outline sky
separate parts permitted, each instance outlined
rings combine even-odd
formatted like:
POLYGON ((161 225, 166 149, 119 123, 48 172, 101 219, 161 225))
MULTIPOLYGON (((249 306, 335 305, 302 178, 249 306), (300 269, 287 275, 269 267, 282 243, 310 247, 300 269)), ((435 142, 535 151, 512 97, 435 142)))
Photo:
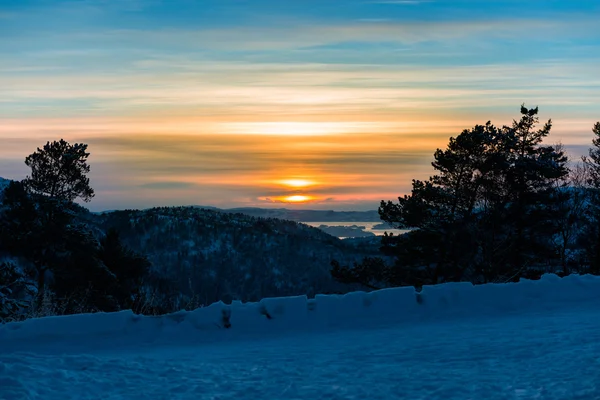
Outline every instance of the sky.
POLYGON ((99 0, 0 0, 0 177, 22 179, 29 173, 23 158, 48 141, 62 139, 89 144, 92 186, 97 194, 88 207, 94 211, 169 205, 208 205, 220 207, 279 207, 313 209, 356 210, 376 209, 381 200, 394 199, 410 191, 412 178, 425 179, 433 172, 430 163, 435 149, 445 147, 449 137, 489 120, 500 127, 519 117, 520 105, 539 106, 541 119, 553 118, 554 128, 548 142, 564 144, 574 159, 584 154, 592 138, 591 127, 600 117, 600 1, 514 0, 99 0))

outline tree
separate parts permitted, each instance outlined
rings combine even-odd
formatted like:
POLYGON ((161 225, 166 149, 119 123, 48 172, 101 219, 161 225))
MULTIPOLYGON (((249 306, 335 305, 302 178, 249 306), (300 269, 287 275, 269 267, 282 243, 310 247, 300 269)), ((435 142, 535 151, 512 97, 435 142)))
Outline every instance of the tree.
MULTIPOLYGON (((384 236, 382 243, 383 254, 395 257, 395 264, 385 274, 389 284, 431 284, 446 281, 472 281, 513 280, 530 273, 529 268, 547 262, 553 255, 552 239, 557 229, 553 214, 558 212, 555 183, 568 173, 566 157, 562 151, 552 146, 543 146, 542 141, 551 132, 551 120, 540 129, 536 129, 538 109, 521 106, 521 119, 508 126, 497 128, 489 122, 464 131, 459 136, 450 138, 447 149, 435 151, 432 166, 437 173, 425 181, 413 180, 411 194, 399 198, 398 203, 382 201, 379 211, 382 220, 400 228, 417 228, 402 236, 384 236)), ((368 281, 364 269, 358 268, 362 281, 368 281)), ((378 276, 382 275, 379 264, 372 274, 378 276)), ((338 266, 337 276, 349 276, 340 273, 338 266)))
POLYGON ((58 232, 54 229, 50 229, 41 211, 42 207, 27 193, 24 183, 12 180, 4 192, 2 204, 2 217, 0 221, 0 247, 11 255, 24 258, 33 263, 35 267, 39 299, 41 303, 47 273, 51 267, 53 261, 51 256, 56 253, 59 244, 61 240, 62 232, 58 232))
MULTIPOLYGON (((116 230, 109 230, 100 243, 97 238, 98 234, 81 220, 86 218, 86 210, 73 202, 79 198, 87 202, 95 195, 87 176, 89 172, 87 145, 83 144, 72 145, 62 140, 48 143, 26 158, 25 163, 31 167, 31 174, 22 182, 11 182, 0 194, 0 252, 7 253, 18 261, 20 269, 32 283, 36 281, 38 312, 50 304, 50 313, 66 314, 79 312, 112 311, 127 308, 142 308, 145 293, 160 292, 159 284, 163 284, 160 277, 148 277, 150 264, 147 258, 136 253, 124 246, 116 230)), ((0 263, 0 319, 17 311, 23 305, 14 297, 16 284, 21 284, 2 272, 11 265, 0 263)), ((164 306, 164 310, 171 311, 176 299, 171 295, 172 304, 164 306)))
POLYGON ((112 273, 117 277, 112 289, 113 294, 122 309, 128 309, 132 308, 135 296, 139 294, 144 279, 147 275, 151 264, 146 257, 136 253, 122 244, 119 233, 116 229, 110 228, 101 243, 99 258, 109 270, 112 273))
POLYGON ((587 182, 589 186, 595 189, 600 189, 600 122, 597 122, 592 129, 592 131, 595 136, 592 140, 593 147, 589 149, 588 156, 583 156, 582 160, 587 167, 589 176, 588 177, 587 182))
POLYGON ((590 267, 589 268, 591 273, 600 274, 600 122, 596 122, 592 130, 595 137, 592 140, 593 147, 589 149, 589 156, 581 157, 586 169, 587 175, 586 184, 587 182, 589 197, 589 205, 587 211, 587 223, 585 229, 585 234, 582 239, 587 255, 590 267))
POLYGON ((0 323, 8 322, 21 319, 22 313, 28 306, 27 300, 34 292, 34 287, 26 272, 9 262, 2 262, 0 265, 0 323))
POLYGON ((387 269, 383 259, 378 257, 377 258, 367 257, 360 263, 356 263, 352 269, 345 266, 341 266, 339 262, 334 259, 331 263, 332 268, 331 271, 332 277, 341 283, 350 284, 358 283, 370 289, 376 290, 381 288, 389 280, 385 275, 387 269))
POLYGON ((577 164, 572 167, 568 176, 563 179, 556 181, 555 188, 556 207, 558 212, 556 212, 554 218, 558 229, 554 239, 559 252, 561 273, 567 275, 574 271, 581 273, 585 272, 583 268, 585 262, 582 255, 581 241, 582 237, 581 233, 587 229, 586 217, 590 204, 590 194, 586 184, 589 177, 588 169, 585 165, 577 164))
POLYGON ((15 181, 11 181, 3 192, 0 223, 0 250, 5 250, 12 254, 20 256, 27 254, 31 255, 31 247, 39 239, 37 236, 40 232, 41 227, 40 222, 40 217, 36 204, 28 194, 22 182, 15 181))
MULTIPOLYGON (((89 179, 86 175, 91 170, 87 162, 87 145, 83 144, 72 145, 62 140, 49 143, 27 157, 24 162, 31 168, 31 174, 22 182, 12 182, 5 191, 3 200, 5 217, 2 226, 2 235, 14 252, 25 257, 33 263, 37 274, 38 296, 38 305, 40 305, 46 288, 46 279, 50 272, 56 272, 57 268, 64 267, 66 258, 77 245, 68 248, 69 242, 68 238, 85 237, 73 233, 81 228, 72 224, 75 215, 76 205, 72 202, 78 198, 88 202, 94 195, 94 191, 89 185, 89 179)), ((85 268, 85 264, 78 267, 85 268)))
POLYGON ((52 273, 51 287, 63 312, 67 314, 100 311, 114 311, 119 310, 119 303, 114 291, 117 284, 117 277, 102 261, 100 255, 101 246, 90 230, 81 224, 72 223, 65 231, 63 236, 64 246, 64 251, 59 255, 58 262, 53 266, 52 273))
POLYGON ((36 272, 38 295, 38 305, 40 305, 43 297, 48 273, 61 263, 63 258, 66 253, 65 240, 72 217, 68 210, 52 202, 45 201, 45 197, 35 196, 27 192, 25 184, 21 182, 12 181, 4 191, 3 202, 3 216, 0 225, 0 239, 2 246, 12 255, 25 258, 33 264, 36 272))
POLYGON ((59 141, 49 142, 26 158, 25 164, 31 168, 31 175, 26 178, 25 183, 31 193, 46 196, 51 199, 72 202, 79 198, 87 203, 94 197, 94 191, 89 185, 89 179, 87 175, 90 171, 90 167, 87 162, 88 155, 87 144, 77 144, 72 145, 62 139, 59 141))
POLYGON ((538 108, 530 109, 521 106, 522 119, 514 122, 511 128, 505 128, 505 156, 508 163, 504 174, 509 203, 507 204, 509 221, 514 221, 510 246, 512 268, 525 268, 539 262, 539 255, 554 250, 547 247, 549 243, 548 238, 555 233, 557 192, 555 186, 556 181, 564 178, 568 175, 567 160, 564 152, 554 146, 543 146, 542 141, 550 133, 552 124, 550 120, 540 129, 536 130, 538 108))

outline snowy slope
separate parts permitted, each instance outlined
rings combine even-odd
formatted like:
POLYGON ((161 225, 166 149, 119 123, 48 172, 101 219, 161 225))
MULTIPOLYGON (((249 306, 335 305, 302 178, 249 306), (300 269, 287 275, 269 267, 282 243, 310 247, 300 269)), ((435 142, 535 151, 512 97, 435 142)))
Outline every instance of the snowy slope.
POLYGON ((514 284, 475 286, 468 284, 448 284, 425 288, 417 295, 412 288, 391 289, 369 293, 354 293, 342 296, 319 296, 312 302, 303 297, 264 300, 257 304, 217 304, 203 309, 161 317, 138 317, 127 312, 39 319, 0 326, 0 399, 128 399, 132 398, 173 399, 390 399, 394 398, 427 399, 516 399, 523 398, 566 399, 600 399, 600 309, 600 278, 572 276, 562 279, 549 275, 538 281, 526 281, 514 284), (230 329, 223 328, 224 313, 229 316, 230 329))

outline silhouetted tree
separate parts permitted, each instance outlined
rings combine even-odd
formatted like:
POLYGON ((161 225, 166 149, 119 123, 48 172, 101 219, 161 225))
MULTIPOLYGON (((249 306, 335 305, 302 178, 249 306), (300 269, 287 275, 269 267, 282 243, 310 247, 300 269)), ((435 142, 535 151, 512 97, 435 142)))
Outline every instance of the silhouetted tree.
POLYGON ((53 265, 51 287, 63 312, 67 314, 76 313, 102 311, 106 312, 120 310, 119 303, 114 293, 117 282, 117 277, 102 261, 99 253, 100 245, 92 233, 85 226, 78 224, 72 224, 65 230, 63 238, 63 253, 58 255, 58 262, 53 265))
MULTIPOLYGON (((2 203, 3 216, 0 227, 0 233, 4 247, 12 254, 23 257, 32 262, 35 267, 37 277, 38 299, 40 305, 46 286, 46 277, 69 264, 68 258, 82 248, 86 248, 86 243, 73 244, 77 237, 81 239, 89 235, 84 226, 72 223, 78 207, 72 202, 78 198, 88 201, 95 195, 86 175, 89 171, 87 145, 83 144, 71 145, 62 139, 48 144, 27 157, 24 162, 31 168, 31 174, 22 182, 11 182, 4 192, 2 203)), ((86 269, 86 264, 79 264, 77 268, 86 269)))
POLYGON ((595 189, 600 189, 600 122, 597 122, 592 129, 594 136, 592 140, 593 147, 589 148, 588 156, 583 156, 582 159, 584 163, 588 169, 588 173, 587 182, 589 186, 595 189))
POLYGON ((122 309, 128 309, 132 308, 135 296, 139 293, 145 278, 149 272, 150 264, 147 258, 133 251, 122 244, 118 231, 112 227, 101 241, 99 258, 116 278, 112 292, 122 309))
POLYGON ((580 247, 581 235, 587 228, 587 215, 590 205, 590 193, 587 186, 588 170, 584 165, 579 164, 572 167, 567 177, 556 181, 555 194, 557 211, 554 215, 554 220, 558 229, 555 238, 555 243, 559 253, 560 261, 560 271, 551 271, 566 275, 575 272, 585 273, 587 269, 580 247))
POLYGON ((587 209, 587 223, 585 229, 585 234, 582 239, 582 243, 585 248, 589 262, 589 272, 596 274, 600 274, 600 122, 596 122, 592 130, 594 137, 592 140, 593 147, 589 148, 589 155, 581 158, 586 168, 589 199, 589 205, 587 209))
MULTIPOLYGON (((417 228, 402 236, 385 236, 382 242, 384 254, 395 257, 395 264, 386 275, 390 284, 411 284, 418 285, 450 281, 470 280, 475 281, 514 280, 522 276, 530 276, 528 268, 546 262, 555 252, 552 240, 558 229, 554 214, 561 211, 557 206, 556 182, 568 174, 567 158, 561 150, 551 146, 543 146, 542 141, 551 131, 551 120, 540 129, 536 129, 538 109, 521 106, 521 119, 499 129, 489 122, 464 131, 455 138, 451 138, 446 150, 436 150, 432 165, 437 173, 425 181, 414 180, 411 194, 399 198, 397 203, 382 201, 379 211, 382 220, 400 228, 417 228)), ((381 274, 378 266, 373 275, 381 274)), ((358 268, 365 280, 365 272, 358 268)))
POLYGON ((72 145, 62 139, 59 141, 49 142, 40 149, 28 156, 24 162, 31 168, 31 175, 26 178, 25 183, 31 193, 38 194, 49 198, 72 202, 79 198, 88 203, 94 196, 94 191, 89 185, 89 179, 87 175, 90 171, 90 167, 87 161, 89 154, 87 150, 87 144, 77 144, 72 145))
POLYGON ((31 255, 31 249, 37 240, 41 229, 41 223, 36 204, 28 194, 22 182, 12 180, 3 192, 0 223, 0 250, 4 250, 12 254, 20 256, 25 255, 31 255))
POLYGON ((365 257, 361 263, 355 263, 353 268, 349 268, 346 266, 341 266, 339 262, 334 259, 331 263, 332 268, 331 271, 333 278, 342 283, 349 284, 359 284, 371 289, 377 290, 385 286, 389 283, 389 278, 385 275, 388 270, 383 259, 376 257, 365 257))
MULTIPOLYGON (((63 232, 60 228, 62 224, 56 226, 45 218, 43 211, 48 206, 39 203, 27 192, 25 186, 22 182, 12 181, 4 191, 1 223, 0 230, 0 246, 10 254, 28 259, 34 264, 36 272, 38 293, 41 301, 45 284, 46 276, 55 261, 55 255, 60 252, 63 232)), ((55 218, 55 222, 62 218, 55 218)))
MULTIPOLYGON (((41 224, 37 246, 39 251, 35 251, 34 263, 38 272, 38 290, 40 301, 45 289, 45 281, 46 271, 59 266, 65 267, 64 254, 70 254, 65 238, 86 237, 81 226, 77 228, 71 224, 75 208, 73 201, 78 198, 88 202, 94 195, 94 191, 89 185, 87 174, 90 170, 87 160, 89 155, 86 144, 71 144, 62 139, 60 141, 48 142, 40 149, 25 158, 25 164, 31 168, 31 173, 23 182, 29 193, 37 204, 38 217, 41 224)), ((78 267, 85 269, 85 264, 78 267)))

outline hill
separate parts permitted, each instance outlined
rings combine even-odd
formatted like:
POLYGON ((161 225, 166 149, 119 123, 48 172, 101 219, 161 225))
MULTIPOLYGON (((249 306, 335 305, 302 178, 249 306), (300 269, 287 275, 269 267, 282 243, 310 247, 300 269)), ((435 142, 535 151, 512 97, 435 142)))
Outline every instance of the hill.
POLYGON ((345 292, 352 289, 334 281, 329 273, 331 260, 335 259, 347 263, 358 261, 364 257, 377 255, 379 243, 374 241, 346 242, 323 232, 319 229, 292 221, 269 218, 258 218, 239 213, 235 214, 192 207, 172 207, 110 212, 98 215, 86 214, 85 219, 105 231, 112 227, 118 229, 125 244, 134 250, 147 255, 152 263, 155 276, 163 278, 177 290, 190 297, 196 297, 201 304, 208 304, 220 300, 228 302, 234 299, 249 301, 255 301, 265 297, 340 292, 345 292))
MULTIPOLYGON (((152 265, 145 287, 152 287, 154 304, 167 303, 165 310, 196 307, 221 300, 227 302, 234 300, 255 301, 265 297, 300 295, 314 296, 319 293, 342 293, 359 288, 340 284, 332 279, 330 272, 331 261, 335 259, 345 264, 352 264, 368 256, 378 256, 379 240, 343 241, 320 230, 298 222, 273 218, 265 218, 229 211, 191 207, 172 207, 92 213, 83 207, 74 205, 71 211, 75 213, 75 224, 90 232, 100 241, 111 228, 117 229, 124 244, 137 253, 147 256, 152 265)), ((18 258, 7 249, 0 248, 0 257, 10 261, 23 271, 32 269, 32 261, 23 257, 18 258)), ((290 210, 278 210, 274 215, 289 215, 290 210)), ((0 191, 9 181, 2 179, 0 183, 0 191)), ((257 215, 269 211, 256 209, 257 215)))

